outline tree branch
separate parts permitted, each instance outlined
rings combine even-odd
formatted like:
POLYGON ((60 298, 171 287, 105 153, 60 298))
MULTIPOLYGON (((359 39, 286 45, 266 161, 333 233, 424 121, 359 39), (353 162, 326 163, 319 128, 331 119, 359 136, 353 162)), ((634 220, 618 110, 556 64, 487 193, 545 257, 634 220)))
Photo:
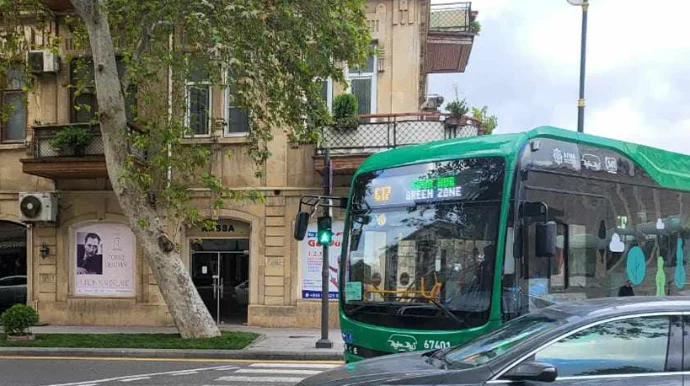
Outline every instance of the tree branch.
MULTIPOLYGON (((137 44, 132 56, 132 61, 134 65, 140 64, 141 57, 146 50, 149 49, 150 45, 151 37, 156 28, 161 25, 169 25, 170 23, 163 20, 159 20, 143 29, 141 37, 138 39, 137 44)), ((121 82, 121 86, 124 94, 128 89, 131 82, 127 69, 125 67, 121 82)))

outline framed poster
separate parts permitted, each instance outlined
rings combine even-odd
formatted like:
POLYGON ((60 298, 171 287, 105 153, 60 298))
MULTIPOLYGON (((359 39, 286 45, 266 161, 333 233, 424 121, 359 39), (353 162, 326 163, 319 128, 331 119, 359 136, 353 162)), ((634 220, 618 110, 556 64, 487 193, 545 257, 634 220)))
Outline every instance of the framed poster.
POLYGON ((82 226, 75 230, 72 250, 75 255, 73 260, 75 276, 75 296, 106 296, 131 297, 135 296, 135 284, 136 240, 134 234, 128 226, 122 224, 107 223, 82 226))

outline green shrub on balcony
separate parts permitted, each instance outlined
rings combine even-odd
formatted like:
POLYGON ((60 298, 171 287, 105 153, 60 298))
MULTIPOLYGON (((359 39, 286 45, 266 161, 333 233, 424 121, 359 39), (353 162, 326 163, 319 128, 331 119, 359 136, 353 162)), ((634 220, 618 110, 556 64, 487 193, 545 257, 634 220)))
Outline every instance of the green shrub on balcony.
POLYGON ((86 149, 93 139, 91 134, 84 127, 72 126, 68 126, 63 128, 59 131, 51 142, 53 149, 63 155, 71 155, 79 157, 84 156, 86 149))
POLYGON ((336 97, 333 102, 333 117, 336 127, 342 129, 352 129, 357 128, 359 122, 357 117, 358 107, 358 103, 356 97, 350 93, 344 93, 336 97))

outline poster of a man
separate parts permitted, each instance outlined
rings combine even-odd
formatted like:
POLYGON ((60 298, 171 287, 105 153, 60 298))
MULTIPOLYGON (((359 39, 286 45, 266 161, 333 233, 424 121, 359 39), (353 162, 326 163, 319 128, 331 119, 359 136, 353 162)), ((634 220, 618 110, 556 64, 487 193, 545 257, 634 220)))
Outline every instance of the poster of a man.
POLYGON ((77 250, 77 275, 102 275, 103 271, 103 263, 101 237, 95 233, 77 233, 77 240, 83 240, 83 244, 79 242, 77 250))

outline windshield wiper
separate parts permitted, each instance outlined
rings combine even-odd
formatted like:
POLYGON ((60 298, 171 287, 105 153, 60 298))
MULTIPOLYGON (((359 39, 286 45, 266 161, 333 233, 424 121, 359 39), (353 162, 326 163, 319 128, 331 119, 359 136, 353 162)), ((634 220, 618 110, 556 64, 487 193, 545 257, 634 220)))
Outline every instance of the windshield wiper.
POLYGON ((436 306, 439 310, 443 311, 444 315, 458 324, 465 327, 471 327, 471 326, 464 318, 460 318, 445 307, 440 304, 436 301, 432 299, 429 301, 436 306))
POLYGON ((354 313, 362 309, 370 307, 385 306, 399 305, 397 304, 399 303, 389 302, 379 302, 377 303, 369 303, 361 304, 355 308, 351 310, 347 310, 348 313, 354 313))
POLYGON ((428 356, 425 362, 432 365, 434 361, 440 361, 442 364, 438 367, 443 370, 447 370, 450 366, 450 362, 445 358, 445 354, 450 348, 442 348, 423 354, 423 356, 428 356))

